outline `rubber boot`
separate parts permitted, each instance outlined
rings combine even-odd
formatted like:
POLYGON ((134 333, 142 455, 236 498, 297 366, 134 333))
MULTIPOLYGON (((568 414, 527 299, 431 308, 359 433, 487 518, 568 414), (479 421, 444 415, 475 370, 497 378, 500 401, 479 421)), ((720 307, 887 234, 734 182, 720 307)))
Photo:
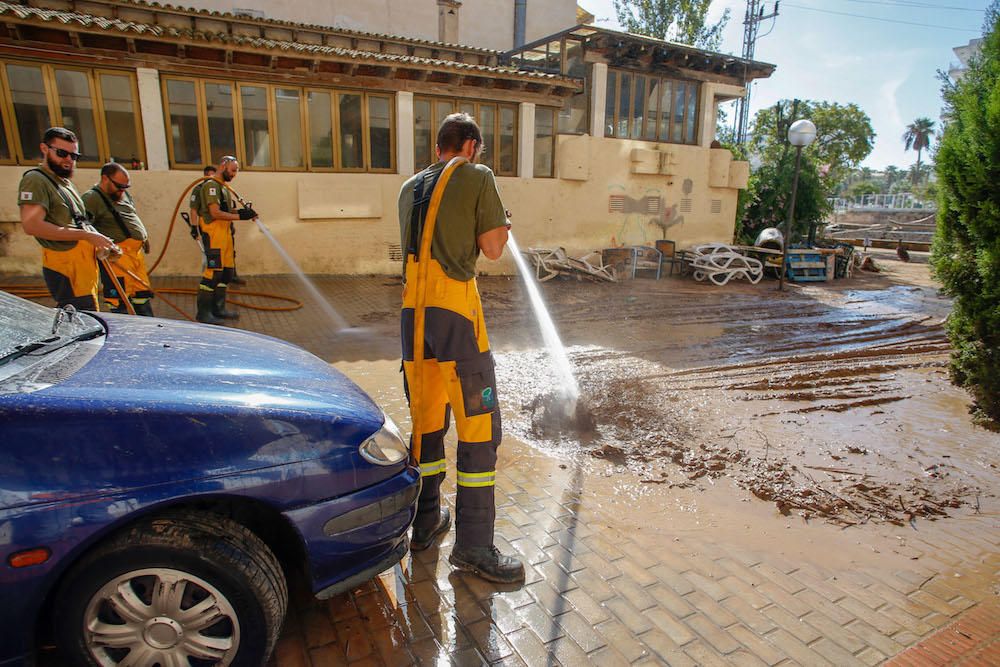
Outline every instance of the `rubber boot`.
POLYGON ((213 312, 214 293, 206 290, 199 290, 197 297, 197 311, 196 318, 198 322, 217 325, 223 324, 223 320, 216 317, 213 312))
POLYGON ((155 316, 151 305, 149 301, 139 303, 132 303, 137 315, 151 317, 155 316))
POLYGON ((442 534, 448 530, 451 524, 451 518, 449 508, 441 508, 438 523, 430 528, 422 530, 416 527, 413 528, 410 543, 410 549, 415 552, 424 550, 430 547, 438 536, 442 534))
POLYGON ((234 274, 232 278, 229 280, 229 284, 241 286, 246 285, 247 281, 238 275, 234 274))
POLYGON ((225 319, 239 319, 239 313, 233 310, 226 310, 226 301, 227 287, 223 286, 217 286, 213 293, 213 306, 212 313, 216 318, 225 319))

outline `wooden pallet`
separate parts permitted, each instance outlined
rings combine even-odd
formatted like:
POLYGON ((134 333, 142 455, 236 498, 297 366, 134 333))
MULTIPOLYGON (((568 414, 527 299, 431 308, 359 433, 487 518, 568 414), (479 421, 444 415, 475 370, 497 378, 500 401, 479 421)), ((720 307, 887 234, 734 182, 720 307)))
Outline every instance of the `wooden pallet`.
POLYGON ((790 281, 797 282, 827 281, 825 258, 821 254, 811 249, 793 249, 788 250, 786 258, 787 275, 790 281))

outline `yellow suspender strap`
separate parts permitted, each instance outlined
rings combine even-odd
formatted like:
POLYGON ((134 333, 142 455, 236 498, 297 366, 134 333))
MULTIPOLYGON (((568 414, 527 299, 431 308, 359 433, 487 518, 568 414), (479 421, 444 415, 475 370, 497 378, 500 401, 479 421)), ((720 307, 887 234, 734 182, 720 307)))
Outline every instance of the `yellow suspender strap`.
POLYGON ((410 388, 410 407, 412 427, 412 455, 414 463, 419 465, 421 451, 423 426, 422 416, 424 343, 425 325, 425 311, 428 265, 430 260, 432 240, 439 208, 445 189, 452 174, 461 164, 469 161, 463 157, 454 157, 445 166, 436 184, 429 203, 419 248, 417 278, 415 289, 416 300, 414 316, 413 367, 409 384, 410 388))

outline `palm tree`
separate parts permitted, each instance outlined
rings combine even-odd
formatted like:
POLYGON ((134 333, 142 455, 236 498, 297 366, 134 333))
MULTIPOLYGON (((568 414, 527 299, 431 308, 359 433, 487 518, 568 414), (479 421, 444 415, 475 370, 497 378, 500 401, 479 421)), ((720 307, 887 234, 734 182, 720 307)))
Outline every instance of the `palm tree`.
POLYGON ((885 181, 885 193, 892 193, 892 187, 901 175, 900 169, 893 165, 889 165, 883 170, 885 181))
POLYGON ((916 120, 908 126, 902 138, 905 146, 905 150, 916 150, 918 154, 917 157, 916 168, 913 172, 914 177, 920 175, 920 163, 922 150, 929 148, 931 138, 935 133, 933 121, 926 117, 916 118, 916 120))

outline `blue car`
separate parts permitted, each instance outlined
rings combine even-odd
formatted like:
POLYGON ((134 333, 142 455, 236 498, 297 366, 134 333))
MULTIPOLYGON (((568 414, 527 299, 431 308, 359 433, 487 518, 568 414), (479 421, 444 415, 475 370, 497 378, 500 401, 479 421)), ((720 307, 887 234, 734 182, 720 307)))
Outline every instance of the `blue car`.
POLYGON ((405 554, 421 478, 396 427, 367 394, 319 358, 287 342, 243 331, 157 319, 51 309, 0 291, 0 666, 28 663, 39 640, 51 641, 61 650, 60 665, 257 665, 266 661, 278 638, 287 604, 287 578, 303 575, 321 599, 358 585, 396 564, 405 554))

